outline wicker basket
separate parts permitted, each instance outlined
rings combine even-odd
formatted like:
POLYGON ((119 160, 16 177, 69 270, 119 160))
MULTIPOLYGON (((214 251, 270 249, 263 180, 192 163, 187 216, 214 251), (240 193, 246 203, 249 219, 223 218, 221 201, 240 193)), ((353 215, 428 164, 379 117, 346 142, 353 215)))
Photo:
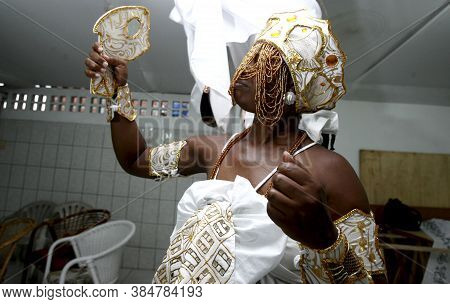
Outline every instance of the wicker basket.
POLYGON ((19 241, 27 235, 32 231, 36 224, 34 219, 29 218, 13 218, 3 222, 0 226, 0 282, 2 282, 8 266, 11 257, 15 249, 17 242, 19 241))

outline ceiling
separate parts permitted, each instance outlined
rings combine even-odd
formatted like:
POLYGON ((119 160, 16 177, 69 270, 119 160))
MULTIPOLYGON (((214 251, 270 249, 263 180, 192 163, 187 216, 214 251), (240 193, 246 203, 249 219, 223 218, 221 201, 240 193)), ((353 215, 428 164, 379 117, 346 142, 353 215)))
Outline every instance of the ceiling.
MULTIPOLYGON (((69 87, 89 87, 83 72, 83 62, 92 42, 96 40, 91 28, 98 17, 110 8, 121 5, 145 5, 151 9, 151 50, 136 62, 130 63, 130 78, 134 84, 135 90, 171 93, 190 93, 193 83, 188 66, 185 35, 182 27, 167 18, 174 3, 169 0, 116 1, 109 0, 0 0, 0 59, 0 81, 11 87, 28 88, 36 84, 69 87)), ((448 0, 322 0, 321 4, 328 19, 332 20, 333 28, 348 57, 346 78, 351 94, 369 100, 378 94, 372 94, 376 89, 388 91, 390 87, 399 90, 421 90, 423 96, 429 96, 427 92, 436 92, 433 103, 450 105, 450 81, 448 75, 450 71, 450 9, 448 0)), ((419 94, 409 93, 407 99, 419 94)))

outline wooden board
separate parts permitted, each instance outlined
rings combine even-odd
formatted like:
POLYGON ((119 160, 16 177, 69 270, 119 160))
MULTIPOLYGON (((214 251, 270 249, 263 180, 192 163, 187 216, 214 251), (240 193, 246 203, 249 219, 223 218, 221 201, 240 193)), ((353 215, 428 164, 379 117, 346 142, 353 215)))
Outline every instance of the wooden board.
POLYGON ((450 208, 450 155, 444 154, 434 154, 395 152, 384 151, 360 150, 360 177, 368 195, 371 204, 384 205, 389 198, 397 198, 407 205, 421 207, 450 208))

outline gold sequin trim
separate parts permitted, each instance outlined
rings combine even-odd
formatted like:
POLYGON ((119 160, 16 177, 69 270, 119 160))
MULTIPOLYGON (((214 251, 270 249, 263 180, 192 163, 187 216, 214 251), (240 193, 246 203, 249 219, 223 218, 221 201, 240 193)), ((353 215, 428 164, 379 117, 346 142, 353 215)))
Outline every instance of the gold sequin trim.
MULTIPOLYGON (((150 47, 149 35, 150 27, 150 12, 146 7, 140 6, 122 6, 113 9, 105 13, 98 19, 93 28, 93 32, 98 35, 98 42, 103 49, 105 54, 111 57, 118 57, 124 60, 130 61, 135 59, 147 51, 150 47), (133 35, 128 35, 130 21, 137 20, 139 27, 138 31, 133 35)), ((90 83, 91 94, 98 95, 109 98, 113 97, 116 84, 111 70, 107 69, 100 77, 92 79, 90 83)))
POLYGON ((359 209, 354 209, 344 215, 338 219, 334 221, 334 224, 339 224, 345 221, 356 214, 358 214, 366 217, 373 218, 373 216, 372 211, 370 214, 363 211, 359 209))
POLYGON ((149 168, 149 175, 153 177, 161 178, 172 177, 178 176, 178 165, 181 151, 187 143, 186 141, 180 141, 162 145, 161 145, 151 149, 148 156, 149 168))
POLYGON ((153 283, 160 284, 225 284, 229 282, 235 270, 235 256, 234 252, 235 234, 235 229, 233 224, 231 207, 230 203, 221 201, 213 201, 203 208, 195 212, 175 234, 164 257, 153 278, 153 283))
POLYGON ((107 121, 110 122, 113 118, 113 112, 116 111, 120 115, 124 117, 130 121, 134 121, 137 117, 137 113, 133 106, 131 102, 131 93, 129 89, 128 84, 117 88, 117 96, 115 100, 108 99, 107 104, 107 121))
MULTIPOLYGON (((362 261, 354 252, 352 248, 350 248, 349 244, 345 236, 339 243, 339 245, 343 245, 344 248, 341 248, 341 251, 336 258, 322 258, 321 262, 323 266, 325 271, 328 276, 331 283, 352 283, 369 277, 364 267, 364 263, 362 261)), ((329 254, 331 252, 326 252, 329 254)))
POLYGON ((355 208, 334 222, 339 229, 340 235, 334 244, 323 250, 318 250, 310 249, 299 243, 299 247, 301 254, 299 261, 301 280, 308 283, 317 283, 336 282, 340 283, 363 282, 374 282, 370 274, 378 275, 385 274, 385 263, 378 242, 378 228, 376 224, 372 213, 367 213, 355 208), (345 249, 343 249, 343 242, 345 242, 345 249), (360 272, 356 270, 360 267, 360 272))
POLYGON ((313 112, 323 109, 332 109, 337 101, 345 94, 346 90, 344 79, 344 66, 346 62, 346 57, 338 41, 332 32, 329 21, 310 17, 303 11, 274 14, 268 21, 265 28, 257 37, 256 43, 263 42, 271 43, 278 48, 289 68, 295 87, 297 97, 296 104, 296 111, 304 113, 313 112), (328 85, 324 91, 324 81, 328 85))

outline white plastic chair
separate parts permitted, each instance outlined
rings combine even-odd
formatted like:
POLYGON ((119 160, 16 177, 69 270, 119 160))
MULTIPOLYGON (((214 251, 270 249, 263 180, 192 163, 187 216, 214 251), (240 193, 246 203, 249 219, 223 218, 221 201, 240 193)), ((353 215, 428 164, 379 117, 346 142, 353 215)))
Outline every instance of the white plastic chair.
POLYGON ((50 272, 50 268, 53 254, 57 246, 65 242, 70 242, 77 257, 66 264, 61 272, 59 279, 59 284, 64 284, 67 274, 71 267, 77 264, 80 266, 86 266, 94 284, 110 284, 115 283, 118 279, 122 256, 123 252, 123 248, 134 234, 136 229, 134 223, 125 220, 113 221, 98 226, 74 236, 60 239, 54 242, 49 249, 43 282, 46 283, 50 272))

